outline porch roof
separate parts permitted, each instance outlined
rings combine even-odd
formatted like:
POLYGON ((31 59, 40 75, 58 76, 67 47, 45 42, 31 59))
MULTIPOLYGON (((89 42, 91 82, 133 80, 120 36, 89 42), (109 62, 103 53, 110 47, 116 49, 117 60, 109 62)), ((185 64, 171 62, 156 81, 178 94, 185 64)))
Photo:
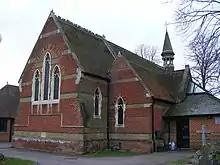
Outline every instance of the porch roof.
POLYGON ((173 106, 165 113, 164 117, 171 117, 190 116, 194 116, 211 115, 220 114, 220 99, 219 99, 212 95, 207 93, 202 93, 200 94, 195 94, 187 95, 187 97, 180 103, 173 106))
POLYGON ((0 89, 0 118, 15 118, 17 116, 17 112, 19 103, 20 97, 19 87, 17 86, 7 84, 7 85, 0 89))

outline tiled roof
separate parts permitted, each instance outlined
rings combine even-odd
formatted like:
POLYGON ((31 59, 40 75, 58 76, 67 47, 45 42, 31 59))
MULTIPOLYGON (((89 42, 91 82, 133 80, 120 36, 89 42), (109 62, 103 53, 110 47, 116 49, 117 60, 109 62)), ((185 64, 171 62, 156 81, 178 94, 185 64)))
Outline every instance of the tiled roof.
POLYGON ((58 21, 64 32, 70 44, 71 48, 76 54, 79 60, 85 71, 85 72, 104 77, 107 77, 107 72, 108 70, 111 66, 114 59, 110 52, 104 43, 101 37, 81 27, 70 22, 65 21, 64 19, 58 18, 58 21))
POLYGON ((156 98, 164 100, 173 102, 177 102, 182 99, 185 94, 182 86, 185 86, 186 82, 184 76, 185 70, 177 71, 170 73, 166 72, 165 68, 160 66, 141 57, 107 40, 101 36, 94 33, 84 28, 69 21, 56 16, 57 21, 62 28, 66 37, 67 37, 70 47, 76 54, 85 72, 100 76, 107 78, 107 74, 111 67, 114 60, 117 56, 118 52, 128 60, 133 68, 141 78, 145 84, 153 94, 156 98))
POLYGON ((19 103, 20 96, 19 87, 17 86, 10 85, 6 84, 1 90, 0 88, 0 117, 13 118, 15 118, 17 114, 17 110, 19 103))
POLYGON ((168 117, 189 116, 210 115, 219 114, 220 116, 220 100, 214 96, 210 94, 206 93, 202 93, 200 94, 194 94, 188 95, 185 99, 185 100, 178 104, 176 104, 167 111, 165 115, 166 117, 170 116, 168 117))

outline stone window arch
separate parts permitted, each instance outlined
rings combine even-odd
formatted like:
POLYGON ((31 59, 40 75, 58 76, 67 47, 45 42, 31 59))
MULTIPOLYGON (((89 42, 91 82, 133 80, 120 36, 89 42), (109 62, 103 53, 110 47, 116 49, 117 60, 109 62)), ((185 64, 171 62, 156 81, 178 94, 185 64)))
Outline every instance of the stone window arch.
POLYGON ((51 85, 49 85, 50 81, 50 77, 51 61, 51 57, 50 53, 47 52, 45 55, 43 64, 43 68, 42 83, 42 99, 45 100, 49 100, 49 96, 50 90, 49 86, 51 85))
POLYGON ((39 101, 40 91, 40 73, 38 69, 34 72, 33 78, 32 89, 32 100, 35 101, 39 101))
POLYGON ((57 64, 53 69, 52 85, 52 89, 51 93, 52 95, 52 99, 56 100, 59 99, 60 99, 60 95, 61 79, 61 75, 60 68, 57 64))
POLYGON ((116 100, 115 111, 115 126, 118 127, 124 127, 125 113, 125 103, 122 97, 118 97, 117 102, 116 100))

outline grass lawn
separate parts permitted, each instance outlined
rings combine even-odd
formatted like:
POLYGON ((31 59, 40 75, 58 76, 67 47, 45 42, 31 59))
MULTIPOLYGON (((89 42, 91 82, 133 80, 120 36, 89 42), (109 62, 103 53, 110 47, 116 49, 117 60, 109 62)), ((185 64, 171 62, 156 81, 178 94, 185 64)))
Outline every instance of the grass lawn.
POLYGON ((83 156, 90 157, 112 157, 127 156, 135 156, 140 155, 140 153, 130 152, 114 151, 99 151, 101 152, 89 153, 88 153, 83 156))
POLYGON ((29 160, 25 160, 14 158, 5 158, 5 160, 0 161, 0 165, 33 165, 33 162, 29 160))
POLYGON ((216 158, 219 162, 220 160, 220 154, 216 154, 216 158))

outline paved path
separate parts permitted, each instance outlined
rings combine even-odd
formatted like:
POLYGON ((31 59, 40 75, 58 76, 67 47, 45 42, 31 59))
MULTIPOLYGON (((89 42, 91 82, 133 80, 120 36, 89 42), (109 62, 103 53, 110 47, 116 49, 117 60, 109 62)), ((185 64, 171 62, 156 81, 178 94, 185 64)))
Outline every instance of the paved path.
POLYGON ((97 158, 89 158, 73 156, 69 156, 53 154, 42 152, 23 150, 16 149, 10 148, 10 144, 8 144, 0 143, 0 152, 4 154, 7 157, 12 157, 36 161, 34 162, 39 162, 40 165, 165 165, 169 162, 193 155, 193 152, 184 151, 166 152, 155 153, 151 154, 138 156, 130 157, 119 157, 97 158))
POLYGON ((190 156, 194 153, 191 152, 170 152, 156 153, 145 155, 130 157, 123 157, 95 158, 90 158, 71 156, 64 156, 41 152, 32 151, 28 151, 16 149, 8 148, 1 148, 0 151, 2 153, 7 157, 13 157, 31 160, 35 161, 40 163, 40 165, 89 165, 166 165, 168 162, 190 156))

